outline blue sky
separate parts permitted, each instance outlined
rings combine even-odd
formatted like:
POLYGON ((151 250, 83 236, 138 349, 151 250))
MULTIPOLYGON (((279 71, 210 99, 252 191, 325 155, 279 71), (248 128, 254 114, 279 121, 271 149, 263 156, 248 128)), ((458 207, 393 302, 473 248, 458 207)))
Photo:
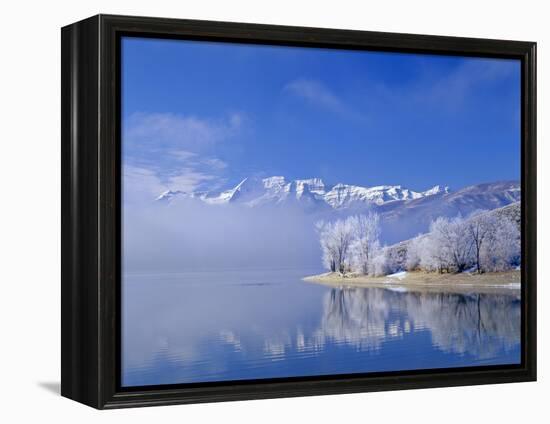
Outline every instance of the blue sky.
POLYGON ((124 38, 122 52, 123 156, 126 182, 137 183, 145 196, 163 189, 189 190, 226 188, 248 176, 285 175, 288 179, 322 177, 328 185, 340 182, 362 185, 400 184, 420 191, 436 184, 446 184, 455 189, 471 184, 520 177, 520 66, 518 61, 407 54, 131 38, 124 38))

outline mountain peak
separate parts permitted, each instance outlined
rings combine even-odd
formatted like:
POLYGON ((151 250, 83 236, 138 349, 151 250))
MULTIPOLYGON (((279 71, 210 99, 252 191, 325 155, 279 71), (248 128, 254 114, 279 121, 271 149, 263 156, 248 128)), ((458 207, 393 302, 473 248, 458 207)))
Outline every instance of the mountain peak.
POLYGON ((431 188, 423 192, 423 194, 428 196, 430 195, 441 194, 439 193, 447 194, 451 191, 450 190, 449 186, 437 185, 436 185, 431 188))
POLYGON ((265 187, 269 189, 274 188, 279 188, 283 187, 286 183, 285 177, 283 176, 271 176, 273 177, 264 178, 262 181, 265 187))

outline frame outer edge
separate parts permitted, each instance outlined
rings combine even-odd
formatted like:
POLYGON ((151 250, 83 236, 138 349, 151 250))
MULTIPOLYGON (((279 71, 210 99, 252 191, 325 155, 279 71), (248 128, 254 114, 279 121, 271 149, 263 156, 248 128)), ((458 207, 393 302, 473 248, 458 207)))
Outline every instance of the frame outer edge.
POLYGON ((63 28, 62 33, 62 335, 62 395, 99 409, 112 408, 314 395, 527 381, 536 380, 536 84, 536 43, 522 42, 309 28, 105 15, 99 15, 63 28), (179 38, 189 35, 214 39, 239 39, 252 42, 257 37, 267 43, 330 44, 336 48, 348 45, 358 48, 383 48, 386 43, 393 49, 409 50, 419 45, 420 49, 444 54, 446 48, 449 54, 506 55, 522 58, 525 72, 522 82, 525 92, 522 136, 524 141, 522 181, 525 189, 526 206, 523 221, 523 229, 528 236, 524 251, 530 255, 524 275, 530 283, 526 298, 525 331, 526 355, 524 367, 508 371, 480 370, 456 374, 411 375, 297 382, 261 383, 252 386, 227 384, 219 387, 188 389, 151 389, 130 393, 117 390, 116 306, 119 300, 116 288, 118 273, 116 232, 121 230, 117 218, 120 196, 118 189, 120 175, 117 114, 118 84, 116 72, 117 35, 126 31, 179 38))
POLYGON ((76 359, 71 349, 71 342, 75 331, 72 327, 75 321, 71 307, 72 301, 72 289, 73 251, 72 247, 73 219, 71 203, 71 182, 72 166, 71 159, 72 153, 71 139, 72 125, 76 124, 71 118, 72 100, 72 74, 77 71, 72 67, 74 36, 74 28, 70 26, 61 29, 61 48, 62 52, 61 69, 61 202, 61 242, 62 246, 61 265, 61 395, 71 398, 75 389, 76 384, 74 380, 76 363, 76 359))
POLYGON ((96 408, 100 407, 100 365, 98 351, 101 335, 98 331, 98 324, 100 319, 98 274, 96 265, 98 261, 97 202, 97 163, 98 145, 97 140, 99 120, 98 107, 97 63, 98 57, 98 38, 97 17, 92 17, 61 29, 61 45, 62 51, 61 68, 62 72, 61 113, 61 160, 62 164, 61 185, 62 196, 61 238, 62 242, 61 289, 61 354, 61 395, 96 408))
POLYGON ((105 15, 98 15, 98 48, 97 79, 99 99, 97 113, 99 122, 98 131, 98 202, 97 206, 98 216, 98 286, 100 291, 98 296, 99 324, 98 354, 99 360, 99 408, 104 409, 116 393, 118 381, 117 370, 118 347, 117 338, 118 331, 116 311, 119 300, 118 291, 119 277, 118 260, 120 253, 121 222, 119 218, 120 204, 120 191, 121 179, 118 134, 120 122, 117 123, 119 95, 116 91, 118 76, 116 70, 117 52, 116 37, 106 21, 105 15))
POLYGON ((524 122, 525 128, 525 148, 524 153, 525 170, 522 176, 525 182, 526 209, 524 218, 525 224, 524 230, 526 237, 531 237, 527 241, 525 248, 525 256, 528 261, 526 272, 526 280, 529 285, 529 291, 525 300, 527 304, 525 316, 526 346, 526 363, 530 381, 537 381, 537 244, 537 118, 537 44, 532 42, 525 59, 527 72, 525 77, 526 115, 524 122))

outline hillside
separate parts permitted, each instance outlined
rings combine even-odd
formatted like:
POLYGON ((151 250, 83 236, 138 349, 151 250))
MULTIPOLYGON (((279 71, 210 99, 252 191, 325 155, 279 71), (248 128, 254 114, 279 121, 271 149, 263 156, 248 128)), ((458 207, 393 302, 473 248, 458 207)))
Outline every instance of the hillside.
POLYGON ((519 201, 521 197, 521 193, 519 183, 510 181, 502 182, 487 183, 465 187, 455 192, 442 193, 406 202, 398 202, 378 206, 376 210, 380 214, 383 227, 384 238, 387 243, 393 243, 413 237, 417 234, 427 232, 432 221, 441 216, 452 217, 459 215, 466 217, 479 210, 494 210, 519 201))
MULTIPOLYGON (((492 215, 498 218, 505 217, 509 218, 517 224, 519 230, 521 230, 520 226, 521 224, 521 202, 518 201, 512 204, 486 212, 484 213, 492 215)), ((413 239, 412 238, 407 240, 397 243, 388 247, 389 251, 388 254, 401 269, 406 269, 405 264, 407 256, 407 248, 413 239)), ((417 237, 424 237, 428 234, 424 234, 417 237)))

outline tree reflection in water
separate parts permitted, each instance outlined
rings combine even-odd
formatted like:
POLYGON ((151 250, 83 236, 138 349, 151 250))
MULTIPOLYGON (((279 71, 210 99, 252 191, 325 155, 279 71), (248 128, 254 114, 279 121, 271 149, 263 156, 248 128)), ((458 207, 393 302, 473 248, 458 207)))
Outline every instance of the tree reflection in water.
POLYGON ((320 327, 313 335, 313 344, 320 345, 327 341, 354 345, 359 350, 379 349, 382 342, 402 337, 404 334, 416 331, 429 330, 431 334, 432 345, 444 351, 462 354, 467 353, 479 358, 492 357, 501 347, 510 348, 518 344, 520 339, 521 305, 519 296, 511 294, 502 294, 498 295, 406 292, 397 292, 379 288, 334 288, 326 294, 320 327))

